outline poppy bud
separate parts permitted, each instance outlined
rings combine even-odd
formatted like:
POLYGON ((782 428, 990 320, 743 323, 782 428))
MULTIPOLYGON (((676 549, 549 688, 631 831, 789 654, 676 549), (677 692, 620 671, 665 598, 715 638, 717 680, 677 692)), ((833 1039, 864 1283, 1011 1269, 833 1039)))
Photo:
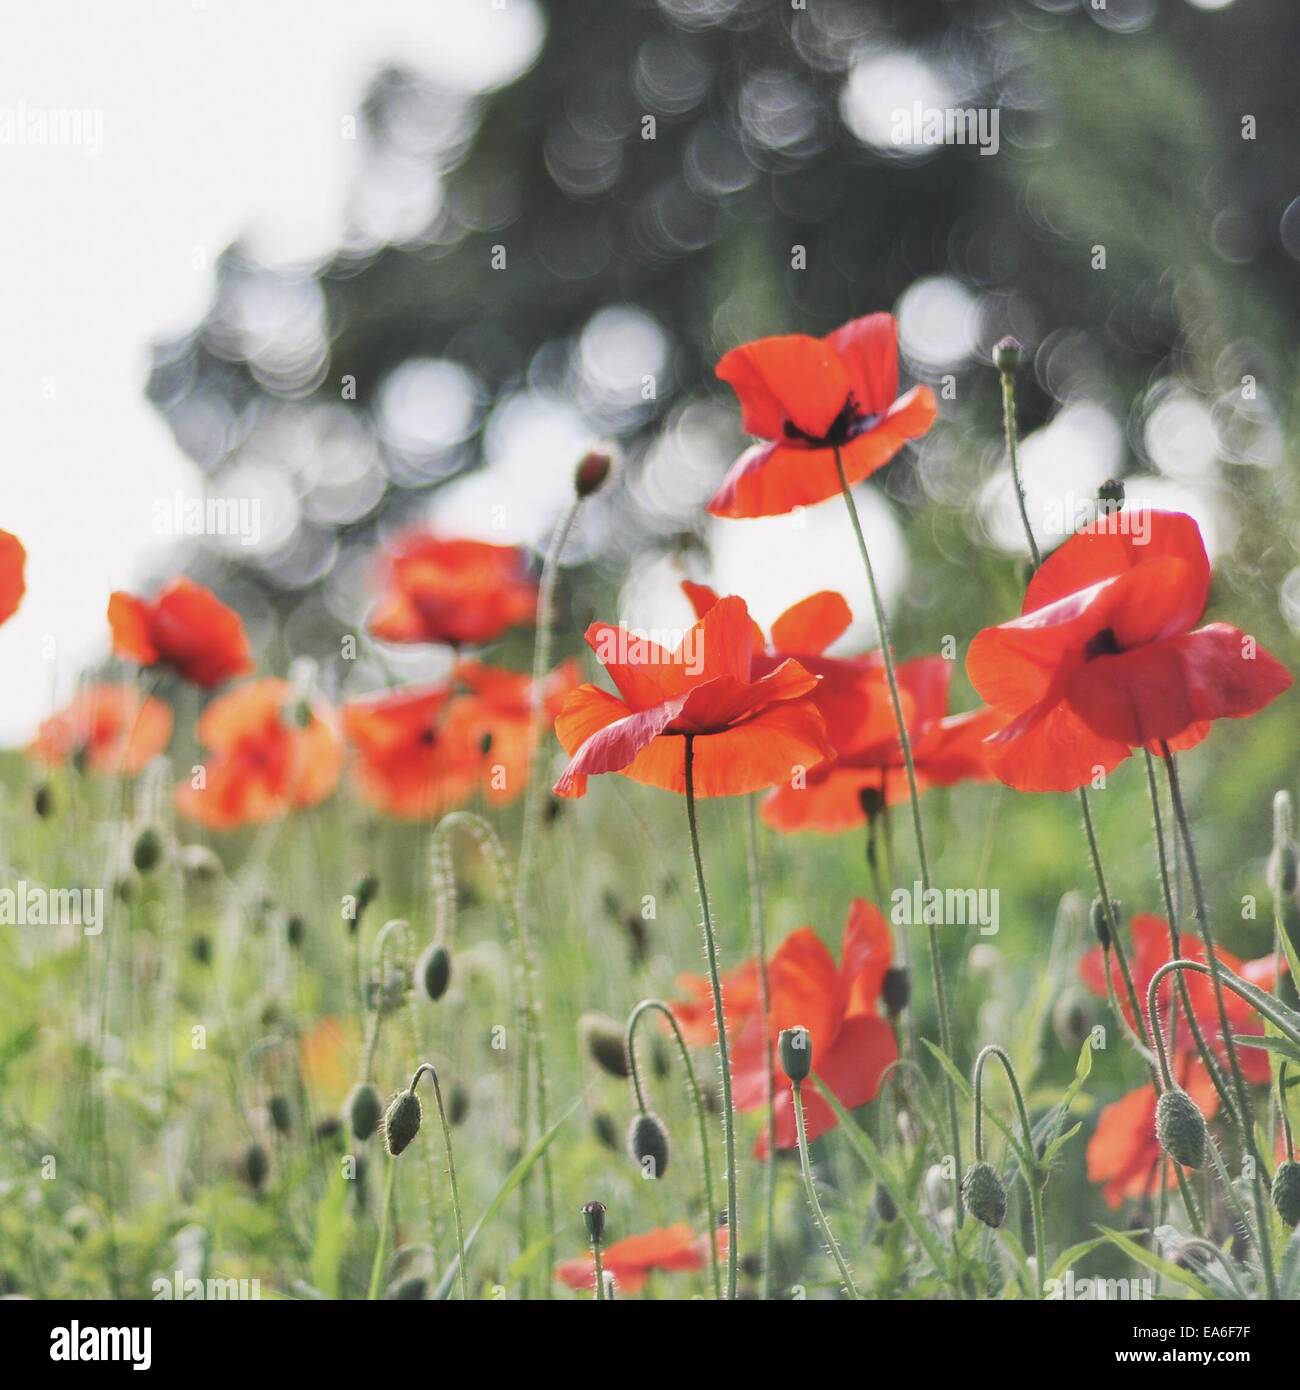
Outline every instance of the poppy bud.
POLYGON ((462 1085, 456 1083, 449 1090, 447 1102, 447 1115, 449 1124, 454 1127, 462 1124, 468 1115, 470 1107, 469 1091, 462 1085))
POLYGON ((601 1069, 613 1076, 624 1079, 631 1075, 623 1031, 615 1021, 600 1013, 588 1012, 581 1017, 578 1025, 580 1037, 589 1054, 601 1069))
POLYGON ((132 854, 132 860, 136 870, 142 874, 148 874, 157 866, 163 856, 163 842, 157 830, 152 827, 147 827, 141 831, 134 844, 132 854))
POLYGON ((253 1141, 248 1144, 242 1153, 239 1164, 240 1176, 253 1191, 259 1191, 265 1182, 269 1171, 269 1161, 266 1151, 260 1143, 253 1141))
POLYGON ((446 947, 435 943, 425 949, 417 963, 416 970, 417 981, 429 999, 436 1002, 445 994, 449 984, 451 969, 451 957, 446 947))
POLYGON ((875 1209, 881 1221, 887 1224, 891 1223, 897 1218, 898 1210, 893 1198, 885 1187, 881 1184, 877 1184, 874 1195, 874 1203, 875 1209))
POLYGON ((669 1155, 669 1139, 668 1132, 662 1121, 654 1113, 646 1112, 635 1116, 630 1127, 628 1138, 628 1148, 631 1156, 644 1175, 654 1179, 662 1177, 668 1165, 669 1155))
POLYGON ((376 898, 379 890, 379 882, 375 874, 365 874, 356 886, 353 895, 355 899, 358 918, 376 898))
POLYGON ((316 1124, 314 1133, 317 1139, 323 1142, 335 1139, 342 1131, 342 1123, 338 1116, 332 1115, 326 1115, 316 1124))
POLYGON ((1123 481, 1116 479, 1109 479, 1102 483, 1098 490, 1097 499, 1101 515, 1111 515, 1122 509, 1125 501, 1125 487, 1123 481))
POLYGON ((579 498, 587 498, 600 489, 608 478, 612 468, 612 458, 609 452, 594 448, 584 456, 577 466, 574 477, 575 492, 579 498))
POLYGON ((1012 336, 1008 335, 999 340, 995 345, 993 351, 993 361, 1000 373, 1007 374, 1014 373, 1019 367, 1022 349, 1021 343, 1012 336))
POLYGON ((287 919, 285 928, 287 942, 293 948, 297 949, 301 946, 305 937, 305 923, 302 917, 294 914, 287 919))
POLYGON ((310 703, 305 697, 301 697, 293 703, 290 715, 291 721, 298 729, 306 729, 314 719, 310 703))
POLYGON ((910 1001, 910 976, 906 967, 892 966, 886 970, 883 978, 881 994, 887 1010, 891 1018, 895 1018, 906 1009, 910 1001))
POLYGON ((592 1201, 585 1204, 582 1209, 582 1213, 588 1236, 593 1245, 603 1243, 605 1228, 606 1208, 604 1204, 598 1201, 592 1201))
POLYGON ((1271 1187, 1271 1195, 1274 1206, 1287 1225, 1294 1227, 1300 1224, 1300 1163, 1289 1159, 1278 1164, 1271 1187))
MULTIPOLYGON (((1103 901, 1099 896, 1093 899, 1090 910, 1090 924, 1094 933, 1104 950, 1108 951, 1112 943, 1109 918, 1103 901)), ((1118 923, 1119 911, 1119 901, 1111 898, 1111 908, 1118 923)))
POLYGON ((384 1118, 384 1143, 390 1155, 396 1157, 408 1146, 418 1133, 422 1117, 420 1101, 412 1090, 402 1090, 392 1101, 384 1118))
POLYGON ((1273 892, 1279 896, 1288 895, 1294 892, 1297 884, 1297 856, 1294 844, 1286 843, 1276 846, 1271 852, 1267 867, 1267 880, 1273 892))
POLYGON ((360 1142, 364 1142, 375 1132, 382 1114, 382 1103, 377 1089, 368 1082, 360 1082, 352 1090, 347 1101, 347 1112, 354 1136, 360 1142))
POLYGON ((46 783, 40 783, 33 792, 33 808, 37 816, 42 819, 47 819, 53 814, 55 807, 55 800, 51 787, 46 783))
POLYGON ((1184 1167, 1197 1168, 1203 1165, 1206 1139, 1206 1125, 1200 1110, 1188 1094, 1182 1090, 1170 1088, 1160 1096, 1156 1110, 1156 1132, 1160 1145, 1169 1156, 1184 1167))
POLYGON ((201 965, 209 965, 212 953, 210 940, 205 934, 199 934, 192 939, 190 945, 190 951, 194 960, 201 965))
POLYGON ((1077 1054, 1090 1030, 1093 1016, 1090 999, 1080 990, 1072 986, 1062 991, 1053 1009, 1053 1027, 1057 1038, 1063 1048, 1072 1055, 1077 1054))
POLYGON ((268 1101, 268 1112, 273 1127, 280 1133, 287 1133, 291 1125, 291 1108, 288 1099, 285 1095, 278 1093, 271 1096, 268 1101))
POLYGON ((859 803, 864 815, 869 822, 875 819, 885 808, 886 803, 883 793, 879 788, 872 786, 866 786, 859 791, 859 803))
POLYGON ((388 1299, 396 1301, 424 1301, 427 1295, 427 1282, 422 1276, 414 1275, 395 1282, 385 1294, 388 1299))
POLYGON ((794 1084, 798 1084, 805 1080, 811 1071, 812 1055, 811 1037, 807 1029, 801 1026, 782 1030, 779 1035, 778 1044, 781 1065, 788 1079, 794 1084))
POLYGON ((1280 789, 1275 795, 1273 802, 1274 834, 1274 846, 1290 843, 1293 837, 1294 829, 1293 807, 1290 792, 1280 789))
POLYGON ((960 1190, 967 1211, 984 1224, 992 1228, 999 1227, 1005 1218, 1007 1209, 1007 1193, 1000 1177, 993 1167, 986 1162, 980 1161, 971 1164, 962 1181, 960 1190))
POLYGON ((608 1112, 601 1110, 594 1113, 592 1117, 592 1128, 596 1138, 603 1146, 613 1152, 618 1152, 620 1148, 620 1143, 616 1127, 608 1112))
POLYGON ((178 854, 183 872, 198 881, 209 881, 219 876, 223 871, 222 863, 214 851, 204 845, 192 844, 183 847, 178 854))

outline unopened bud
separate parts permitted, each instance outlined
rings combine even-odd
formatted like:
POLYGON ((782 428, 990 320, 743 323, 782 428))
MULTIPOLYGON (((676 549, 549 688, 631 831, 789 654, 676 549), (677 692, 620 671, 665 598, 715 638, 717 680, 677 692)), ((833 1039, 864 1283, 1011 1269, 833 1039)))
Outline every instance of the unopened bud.
POLYGON ((616 1021, 601 1013, 589 1012, 580 1017, 578 1026, 580 1038, 589 1054, 600 1068, 616 1078, 627 1078, 630 1074, 630 1068, 623 1031, 616 1021))
POLYGON ((132 852, 132 860, 136 870, 142 874, 148 874, 158 865, 163 855, 163 842, 159 833, 154 827, 145 827, 135 840, 132 852))
POLYGON ((877 1184, 874 1195, 874 1204, 876 1212, 882 1222, 886 1224, 892 1223, 898 1217, 898 1209, 894 1200, 883 1184, 877 1184))
POLYGON ((447 1116, 449 1124, 454 1127, 458 1126, 464 1122, 468 1115, 470 1107, 470 1099, 468 1090, 462 1084, 454 1083, 449 1091, 447 1101, 447 1116))
POLYGON ((427 1295, 428 1287, 426 1279, 418 1275, 413 1275, 400 1280, 393 1284, 386 1293, 385 1298, 396 1301, 424 1301, 427 1295))
POLYGON ((801 1026, 781 1030, 778 1040, 778 1048, 781 1065, 788 1079, 795 1084, 802 1083, 810 1073, 812 1060, 812 1046, 811 1037, 807 1029, 801 1026))
POLYGON ((601 1244, 604 1238, 606 1219, 606 1208, 604 1204, 598 1201, 592 1201, 585 1204, 582 1209, 582 1214, 590 1242, 595 1245, 601 1244))
POLYGON ((40 783, 33 792, 33 808, 37 816, 42 819, 48 819, 55 811, 55 799, 51 787, 46 783, 40 783))
POLYGON ((884 795, 880 788, 873 786, 866 786, 860 790, 858 800, 865 817, 869 822, 873 820, 885 809, 886 803, 884 795))
POLYGON ((355 899, 358 916, 365 911, 376 898, 379 890, 379 882, 375 874, 366 874, 356 885, 353 895, 355 899))
POLYGON ((1108 479, 1099 486, 1097 497, 1099 513, 1104 516, 1113 515, 1123 508, 1125 500, 1125 486, 1121 479, 1108 479))
POLYGON ((1277 1211, 1287 1225, 1294 1227, 1300 1224, 1300 1164, 1294 1160, 1288 1159, 1279 1164, 1275 1172, 1271 1190, 1271 1198, 1277 1211))
POLYGON ((661 1178, 666 1171, 669 1159, 669 1137, 667 1129, 659 1117, 650 1112, 635 1115, 630 1128, 628 1138, 628 1148, 631 1156, 644 1175, 654 1179, 661 1178))
POLYGON ((288 917, 285 926, 287 943, 294 949, 300 948, 305 938, 305 922, 301 916, 295 914, 288 917))
POLYGON ((418 1134, 422 1117, 421 1105, 417 1096, 412 1090, 402 1090, 392 1101, 384 1117, 384 1142, 389 1154, 396 1158, 418 1134))
POLYGON ((436 1002, 442 998, 448 988, 451 971, 451 956, 446 947, 435 943, 426 948, 417 962, 416 971, 416 980, 429 999, 436 1002))
POLYGON ((272 1125, 278 1132, 283 1134, 288 1132, 291 1126, 291 1108, 289 1100, 285 1095, 278 1093, 270 1097, 268 1103, 268 1112, 272 1125))
POLYGON ((910 1001, 910 976, 906 967, 892 966, 886 970, 882 982, 881 994, 887 1011, 891 1018, 897 1018, 907 1007, 910 1001))
POLYGON ((1008 335, 999 340, 995 345, 993 351, 993 361, 1000 373, 1007 374, 1014 373, 1019 367, 1022 349, 1022 345, 1015 337, 1008 335))
POLYGON ((1184 1167, 1200 1168, 1204 1161, 1206 1136, 1205 1121, 1199 1108, 1187 1093, 1172 1087, 1160 1096, 1156 1109, 1156 1133, 1161 1146, 1167 1154, 1184 1167))
POLYGON ((579 498, 587 498, 600 489, 608 478, 612 468, 612 457, 606 450, 594 449, 586 454, 576 467, 574 478, 575 490, 579 498))
POLYGON ((981 1161, 970 1165, 961 1183, 961 1193, 963 1201, 969 1213, 984 1224, 992 1228, 999 1227, 1005 1219, 1007 1208, 1007 1194, 1004 1184, 996 1171, 989 1163, 981 1161))
POLYGON ((1077 1054, 1092 1027, 1093 1013, 1090 998, 1074 985, 1063 990, 1055 1004, 1052 1017, 1054 1032, 1062 1047, 1071 1055, 1077 1054))
POLYGON ((253 1141, 248 1144, 242 1153, 239 1164, 240 1176, 253 1191, 260 1191, 266 1180, 269 1170, 269 1161, 266 1151, 260 1143, 253 1141))
POLYGON ((617 1128, 613 1120, 607 1111, 599 1110, 592 1115, 592 1127, 595 1137, 604 1147, 613 1152, 619 1152, 621 1146, 617 1128))
POLYGON ((353 1134, 359 1142, 366 1142, 375 1131, 382 1116, 382 1103, 377 1089, 367 1081, 355 1085, 348 1098, 347 1111, 353 1134))
MULTIPOLYGON (((1090 910, 1090 924, 1095 935, 1104 950, 1109 950, 1112 943, 1110 923, 1105 904, 1099 895, 1093 900, 1090 910)), ((1119 905, 1117 900, 1111 898, 1111 909, 1118 919, 1119 905)))

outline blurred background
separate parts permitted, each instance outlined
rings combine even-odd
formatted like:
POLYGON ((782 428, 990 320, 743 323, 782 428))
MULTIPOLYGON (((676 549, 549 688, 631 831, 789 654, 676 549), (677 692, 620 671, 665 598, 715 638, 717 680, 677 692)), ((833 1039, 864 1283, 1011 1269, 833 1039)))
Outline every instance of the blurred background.
MULTIPOLYGON (((908 650, 1003 615, 1015 596, 1014 565, 993 594, 936 557, 1023 550, 1002 458, 992 342, 1012 332, 1029 348, 1019 392, 1031 515, 1050 545, 1073 507, 1110 475, 1126 478, 1131 499, 1193 510, 1234 588, 1249 590, 1275 628, 1300 629, 1295 487, 1288 462, 1300 280, 1300 183, 1293 73, 1300 14, 1288 0, 852 0, 444 0, 434 9, 399 3, 258 6, 201 0, 118 9, 83 3, 25 16, 0 62, 12 137, 0 144, 15 216, 0 226, 6 322, 0 367, 7 440, 3 523, 29 542, 29 597, 4 639, 15 660, 0 733, 17 740, 107 647, 102 607, 111 586, 146 586, 182 567, 241 608, 268 665, 305 653, 330 659, 367 609, 374 544, 405 524, 537 546, 567 498, 572 462, 594 438, 616 439, 626 459, 620 482, 589 509, 568 560, 586 566, 575 603, 649 627, 686 621, 675 583, 687 570, 745 594, 762 620, 818 586, 842 586, 863 618, 845 645, 869 639, 866 596, 836 507, 771 521, 705 524, 701 506, 742 444, 734 402, 711 376, 719 353, 756 333, 827 330, 854 314, 890 307, 899 315, 904 376, 936 387, 942 422, 863 495, 908 650), (256 505, 256 534, 178 536, 184 506, 207 496, 256 505), (975 108, 994 121, 983 147, 928 141, 912 114, 975 108), (83 115, 80 139, 24 143, 23 115, 70 108, 83 115)), ((379 680, 362 662, 345 693, 379 680)))

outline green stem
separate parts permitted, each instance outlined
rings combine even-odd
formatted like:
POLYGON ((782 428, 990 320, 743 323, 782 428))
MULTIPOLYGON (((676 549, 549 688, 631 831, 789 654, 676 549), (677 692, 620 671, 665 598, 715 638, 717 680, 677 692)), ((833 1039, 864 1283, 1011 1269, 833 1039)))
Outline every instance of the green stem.
POLYGON ((642 1014, 651 1010, 659 1012, 668 1022, 675 1038, 688 1080, 688 1087, 696 1117, 700 1141, 706 1206, 709 1214, 710 1232, 714 1237, 711 1241, 711 1266, 715 1297, 721 1300, 722 1286, 716 1235, 713 1230, 716 1211, 705 1107, 690 1053, 677 1020, 667 1005, 655 998, 639 1002, 629 1016, 626 1028, 626 1048, 634 1091, 639 1109, 644 1114, 648 1108, 641 1079, 635 1044, 635 1031, 642 1014))
POLYGON ((1186 854, 1196 916, 1214 992, 1220 1028, 1237 1102, 1237 1112, 1244 1148, 1253 1160, 1253 1188, 1257 1220, 1259 1253, 1270 1299, 1277 1299, 1278 1291, 1272 1257, 1269 1218, 1262 1182, 1262 1160, 1256 1145, 1249 1097, 1226 1007, 1223 977, 1210 929, 1206 900, 1175 759, 1167 744, 1162 741, 1162 754, 1165 764, 1175 819, 1186 854))
POLYGON ((768 1147, 765 1176, 765 1217, 763 1263, 763 1299, 771 1300, 775 1213, 776 1162, 776 1110, 777 1090, 775 1049, 772 1038, 770 981, 767 957, 764 895, 759 867, 757 793, 747 800, 747 862, 750 890, 754 948, 759 973, 761 1022, 766 1045, 768 1147))
POLYGON ((428 1074, 432 1082, 447 1157, 449 1182, 457 1244, 458 1272, 463 1302, 469 1300, 466 1270, 465 1245, 462 1212, 456 1175, 450 1127, 446 1115, 439 1077, 436 1069, 432 1064, 425 1062, 417 1069, 411 1084, 413 1094, 421 1075, 428 1074))
POLYGON ((1017 449, 1017 433, 1014 414, 1014 371, 1004 370, 1000 372, 1003 410, 1004 434, 1007 442, 1010 468, 1020 515, 1035 570, 1041 566, 1042 558, 1028 516, 1025 494, 1019 469, 1017 449))
POLYGON ((817 1195, 810 1162, 805 1122, 801 1083, 791 1082, 791 1088, 796 1124, 798 1148, 806 1195, 827 1249, 837 1267, 842 1282, 852 1300, 860 1300, 861 1296, 857 1288, 850 1270, 831 1231, 817 1195))
POLYGON ((386 1181, 380 1225, 373 1263, 368 1295, 370 1302, 378 1299, 382 1278, 384 1258, 393 1199, 397 1161, 391 1155, 388 1160, 388 1175, 386 1181))
MULTIPOLYGON (((911 741, 904 714, 892 652, 890 634, 869 552, 840 452, 836 447, 834 456, 841 489, 867 578, 899 741, 908 781, 912 822, 924 895, 928 896, 931 882, 911 741)), ((952 1030, 936 924, 927 922, 929 959, 940 1029, 941 1046, 949 1058, 953 1058, 952 1030)), ((962 1167, 960 1132, 956 1089, 951 1077, 945 1077, 947 1092, 951 1138, 955 1165, 951 1185, 955 1220, 954 1239, 963 1219, 959 1188, 962 1167)))
POLYGON ((593 1242, 592 1247, 594 1268, 595 1301, 605 1301, 605 1295, 601 1247, 599 1242, 593 1242))
MULTIPOLYGON (((689 833, 703 916, 703 929, 717 1033, 722 1085, 723 1122, 727 1186, 728 1257, 727 1262, 727 1299, 734 1300, 737 1296, 738 1262, 737 1175, 731 1071, 716 939, 709 904, 701 854, 695 804, 693 734, 685 736, 684 766, 685 788, 689 833)), ((716 1239, 711 1224, 710 1239, 716 1239)))

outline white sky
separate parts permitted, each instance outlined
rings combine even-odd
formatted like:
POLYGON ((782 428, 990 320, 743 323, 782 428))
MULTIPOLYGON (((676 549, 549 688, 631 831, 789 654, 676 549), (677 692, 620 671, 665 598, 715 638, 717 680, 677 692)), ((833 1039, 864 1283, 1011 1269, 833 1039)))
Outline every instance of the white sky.
POLYGON ((239 235, 271 262, 311 260, 335 247, 357 144, 342 138, 344 119, 356 115, 368 79, 387 61, 413 65, 462 88, 490 87, 528 62, 542 34, 530 0, 63 0, 57 5, 7 6, 0 55, 0 180, 5 208, 0 234, 0 525, 20 536, 28 550, 28 592, 19 613, 0 630, 5 692, 0 700, 0 742, 24 740, 53 702, 69 694, 81 666, 107 652, 106 602, 110 589, 134 584, 159 556, 152 521, 154 500, 200 493, 199 478, 143 395, 149 339, 195 325, 209 303, 214 259, 239 235), (102 150, 3 143, 22 111, 70 109, 102 113, 102 150))

